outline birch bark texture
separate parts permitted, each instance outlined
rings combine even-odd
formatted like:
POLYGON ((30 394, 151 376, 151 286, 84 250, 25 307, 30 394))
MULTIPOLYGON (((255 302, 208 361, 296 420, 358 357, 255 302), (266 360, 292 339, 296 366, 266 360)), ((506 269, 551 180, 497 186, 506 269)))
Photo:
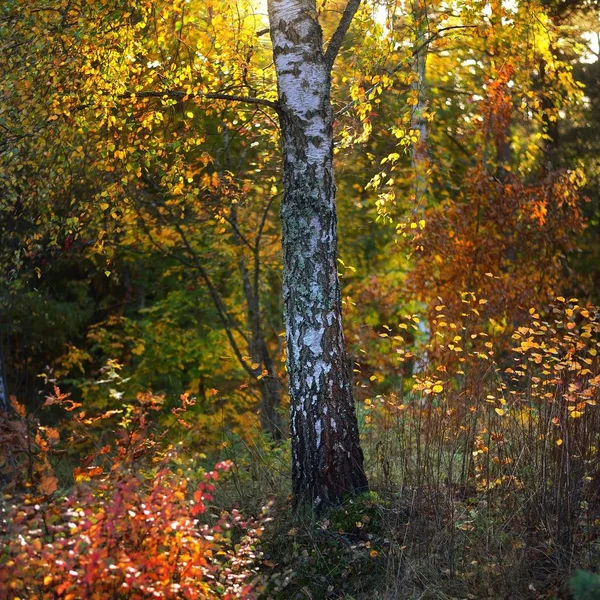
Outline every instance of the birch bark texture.
POLYGON ((333 112, 330 99, 332 64, 346 32, 361 0, 350 0, 326 52, 314 0, 268 0, 270 30, 278 88, 278 112, 281 129, 284 196, 282 204, 283 287, 287 347, 287 365, 290 394, 293 498, 296 506, 311 504, 316 512, 326 506, 338 504, 347 494, 355 494, 368 488, 364 467, 342 325, 340 286, 337 271, 337 233, 336 192, 333 167, 333 112))

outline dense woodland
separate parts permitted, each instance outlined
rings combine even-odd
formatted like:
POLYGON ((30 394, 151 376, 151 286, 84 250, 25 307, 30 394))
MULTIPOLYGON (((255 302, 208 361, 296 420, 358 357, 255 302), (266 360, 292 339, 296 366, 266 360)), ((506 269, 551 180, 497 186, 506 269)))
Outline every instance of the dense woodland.
POLYGON ((0 600, 185 598, 346 599, 600 599, 600 251, 600 4, 593 0, 2 0, 0 12, 0 600))

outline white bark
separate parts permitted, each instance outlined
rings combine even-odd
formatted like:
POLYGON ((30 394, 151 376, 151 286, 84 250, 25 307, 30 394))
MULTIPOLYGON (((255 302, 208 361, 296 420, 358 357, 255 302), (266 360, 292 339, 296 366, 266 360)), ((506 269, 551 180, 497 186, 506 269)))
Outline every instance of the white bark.
MULTIPOLYGON (((284 196, 281 213, 283 234, 284 268, 283 287, 287 341, 287 365, 290 384, 293 490, 296 503, 310 502, 317 511, 321 506, 338 502, 345 496, 367 488, 343 335, 340 288, 337 272, 337 225, 333 163, 333 113, 330 101, 330 68, 336 52, 335 46, 325 57, 314 0, 270 0, 268 6, 274 61, 277 75, 284 170, 284 196)), ((345 30, 350 23, 342 19, 345 30)))

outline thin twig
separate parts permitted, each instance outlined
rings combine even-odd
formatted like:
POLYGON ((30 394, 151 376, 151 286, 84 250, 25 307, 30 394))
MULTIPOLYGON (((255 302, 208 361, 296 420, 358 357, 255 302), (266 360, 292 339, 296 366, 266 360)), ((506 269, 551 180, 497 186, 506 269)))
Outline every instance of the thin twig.
POLYGON ((196 98, 218 100, 223 100, 246 103, 269 107, 278 111, 278 104, 269 100, 247 96, 234 95, 216 92, 214 93, 201 93, 187 92, 183 90, 165 90, 163 91, 154 91, 126 92, 118 95, 117 98, 121 99, 136 98, 170 98, 180 100, 184 98, 196 98))

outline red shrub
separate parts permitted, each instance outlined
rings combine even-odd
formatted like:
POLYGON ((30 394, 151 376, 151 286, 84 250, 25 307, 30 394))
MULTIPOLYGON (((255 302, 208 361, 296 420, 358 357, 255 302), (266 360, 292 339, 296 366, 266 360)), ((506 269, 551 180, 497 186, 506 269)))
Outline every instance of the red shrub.
POLYGON ((221 463, 194 489, 188 489, 188 479, 165 468, 149 481, 134 472, 113 472, 109 477, 78 484, 67 497, 49 502, 34 497, 6 498, 1 506, 0 539, 4 548, 0 556, 0 597, 36 599, 59 598, 66 600, 120 598, 251 598, 254 555, 253 543, 261 532, 255 525, 243 522, 238 512, 223 514, 211 524, 200 522, 198 517, 205 516, 214 486, 211 482, 219 478, 219 472, 229 468, 229 463, 221 463))

